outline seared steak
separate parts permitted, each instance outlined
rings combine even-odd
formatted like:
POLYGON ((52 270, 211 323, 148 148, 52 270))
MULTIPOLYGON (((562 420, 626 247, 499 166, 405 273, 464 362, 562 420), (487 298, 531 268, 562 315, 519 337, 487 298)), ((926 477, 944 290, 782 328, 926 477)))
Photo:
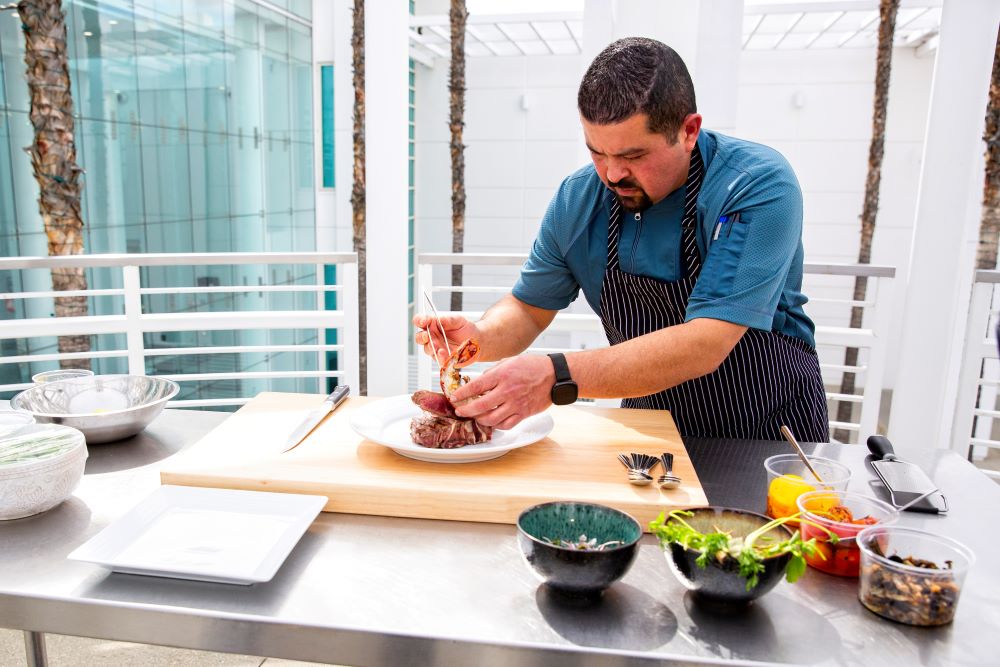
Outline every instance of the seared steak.
POLYGON ((453 406, 446 396, 442 393, 421 390, 414 393, 410 399, 426 413, 411 420, 410 429, 411 437, 414 443, 429 448, 455 448, 488 441, 492 437, 493 427, 479 424, 474 419, 458 417, 453 406))
POLYGON ((411 419, 410 431, 412 440, 419 445, 430 448, 456 448, 488 441, 492 434, 492 427, 481 425, 471 419, 440 417, 428 414, 411 419))
POLYGON ((443 393, 424 390, 418 390, 411 396, 411 400, 423 410, 436 416, 441 417, 460 419, 455 412, 454 407, 443 393))

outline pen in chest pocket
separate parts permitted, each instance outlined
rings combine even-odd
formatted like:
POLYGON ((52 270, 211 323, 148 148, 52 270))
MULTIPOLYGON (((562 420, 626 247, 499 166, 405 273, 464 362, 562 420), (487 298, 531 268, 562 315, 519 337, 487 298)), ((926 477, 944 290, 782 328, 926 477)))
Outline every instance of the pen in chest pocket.
POLYGON ((725 227, 725 236, 729 236, 734 224, 739 221, 739 212, 728 215, 724 215, 720 217, 713 234, 712 241, 717 240, 725 227))

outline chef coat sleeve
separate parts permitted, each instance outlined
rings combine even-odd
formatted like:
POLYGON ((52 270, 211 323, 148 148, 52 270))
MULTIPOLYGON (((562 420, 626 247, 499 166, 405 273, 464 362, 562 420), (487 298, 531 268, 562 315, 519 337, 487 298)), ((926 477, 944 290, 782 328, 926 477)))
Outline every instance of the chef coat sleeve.
POLYGON ((686 314, 686 322, 698 318, 713 318, 767 331, 772 330, 777 308, 794 262, 798 263, 798 279, 801 280, 802 197, 800 188, 790 166, 782 159, 761 170, 753 177, 747 173, 748 184, 717 223, 721 222, 718 238, 711 240, 699 277, 689 299, 686 314))
POLYGON ((522 267, 519 278, 512 291, 516 298, 532 306, 549 310, 562 310, 576 299, 581 286, 570 269, 566 257, 566 250, 569 246, 574 224, 581 214, 572 204, 575 198, 572 194, 572 179, 567 179, 561 185, 549 205, 527 260, 522 267))

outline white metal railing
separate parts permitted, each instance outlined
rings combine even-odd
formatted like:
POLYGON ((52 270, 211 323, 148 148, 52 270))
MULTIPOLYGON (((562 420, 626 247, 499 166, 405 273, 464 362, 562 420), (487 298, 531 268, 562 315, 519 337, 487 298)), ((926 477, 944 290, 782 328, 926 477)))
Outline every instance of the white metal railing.
MULTIPOLYGON (((831 420, 830 430, 842 429, 853 433, 856 437, 877 432, 888 346, 888 334, 892 316, 894 267, 873 265, 808 263, 803 266, 806 276, 839 276, 850 279, 853 291, 853 277, 862 276, 869 278, 866 301, 849 299, 813 298, 810 303, 837 304, 844 307, 860 306, 866 309, 868 327, 855 329, 844 326, 816 326, 816 346, 828 347, 839 353, 839 362, 821 354, 821 368, 827 373, 838 374, 850 370, 864 379, 855 385, 863 388, 863 393, 845 394, 827 391, 828 400, 856 403, 855 420, 843 422, 831 420), (844 366, 843 349, 848 347, 858 348, 860 362, 854 366, 844 366)), ((528 257, 524 254, 465 253, 422 253, 417 257, 416 295, 425 289, 428 294, 458 292, 475 295, 489 293, 499 296, 509 291, 512 285, 452 287, 448 284, 434 284, 434 266, 460 264, 465 267, 519 267, 528 257)), ((604 346, 603 328, 597 315, 589 311, 584 313, 559 312, 545 333, 590 334, 587 347, 604 346)), ((434 378, 429 357, 419 354, 416 361, 418 387, 430 387, 434 378)), ((441 310, 442 314, 459 314, 474 320, 482 315, 482 311, 465 309, 459 313, 441 310)), ((552 348, 541 346, 529 348, 528 352, 539 353, 570 350, 565 346, 552 348)), ((418 312, 426 315, 428 308, 422 298, 418 298, 418 312)))
MULTIPOLYGON (((969 309, 965 343, 962 356, 955 410, 952 425, 951 447, 974 463, 980 450, 1000 449, 1000 441, 993 437, 993 427, 1000 414, 996 409, 998 390, 1000 383, 1000 364, 995 327, 1000 303, 1000 271, 978 270, 975 275, 969 309)), ((1000 471, 984 470, 985 474, 1000 481, 1000 471)))
MULTIPOLYGON (((38 316, 0 321, 0 339, 24 339, 70 335, 124 334, 126 348, 77 353, 39 353, 0 357, 0 364, 21 364, 76 359, 126 359, 129 374, 146 374, 146 359, 166 356, 187 357, 245 353, 271 355, 288 352, 317 354, 316 370, 263 370, 242 369, 210 372, 162 374, 179 383, 336 377, 353 386, 358 386, 358 343, 357 258, 355 253, 294 252, 290 253, 220 253, 85 255, 53 257, 0 258, 0 272, 63 267, 121 270, 121 288, 85 290, 83 295, 121 298, 116 314, 63 317, 38 316), (264 284, 262 275, 256 285, 143 286, 141 270, 156 267, 246 267, 254 265, 306 267, 315 271, 315 284, 264 284), (315 309, 210 311, 204 312, 143 312, 143 297, 187 295, 196 301, 199 296, 227 294, 248 296, 258 292, 261 307, 264 294, 282 293, 315 295, 315 309), (278 330, 315 330, 317 343, 146 347, 145 334, 155 333, 228 331, 273 333, 278 330), (337 266, 337 285, 324 285, 324 266, 337 266), (324 296, 331 291, 337 294, 337 309, 324 310, 324 296), (327 369, 326 353, 338 352, 339 369, 327 369), (335 329, 338 333, 337 343, 324 343, 325 331, 335 329)), ((249 395, 172 401, 170 407, 240 405, 253 397, 249 395)), ((49 299, 69 293, 35 289, 0 294, 0 300, 49 299)), ((30 384, 0 384, 0 392, 27 388, 30 384)))

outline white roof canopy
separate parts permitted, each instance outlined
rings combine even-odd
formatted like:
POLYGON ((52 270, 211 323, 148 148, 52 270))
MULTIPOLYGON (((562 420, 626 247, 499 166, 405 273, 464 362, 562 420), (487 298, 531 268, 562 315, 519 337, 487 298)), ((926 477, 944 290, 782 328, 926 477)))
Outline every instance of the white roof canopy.
MULTIPOLYGON (((742 47, 747 50, 869 48, 876 44, 879 18, 878 0, 772 0, 768 2, 745 0, 742 47)), ((472 14, 468 17, 466 31, 466 53, 467 57, 576 54, 582 52, 583 12, 538 12, 511 14, 472 14)), ((935 50, 941 19, 941 0, 902 0, 896 22, 896 46, 917 48, 922 52, 935 50)), ((414 15, 410 22, 410 54, 420 62, 430 66, 436 57, 448 58, 450 53, 450 23, 447 15, 414 15)))

